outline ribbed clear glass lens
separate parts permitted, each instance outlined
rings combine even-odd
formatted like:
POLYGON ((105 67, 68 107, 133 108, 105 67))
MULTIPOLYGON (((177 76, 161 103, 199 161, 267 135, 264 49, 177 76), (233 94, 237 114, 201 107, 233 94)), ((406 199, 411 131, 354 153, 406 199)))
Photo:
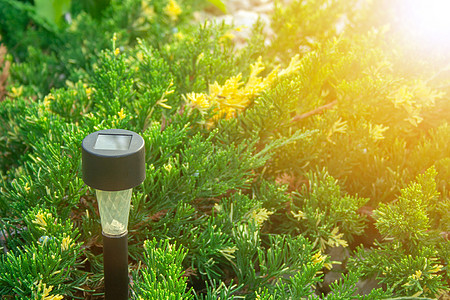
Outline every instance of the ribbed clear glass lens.
POLYGON ((98 203, 101 220, 102 228, 103 232, 108 235, 121 235, 127 231, 128 220, 129 214, 132 191, 132 188, 127 190, 117 191, 108 191, 96 190, 97 199, 98 203))

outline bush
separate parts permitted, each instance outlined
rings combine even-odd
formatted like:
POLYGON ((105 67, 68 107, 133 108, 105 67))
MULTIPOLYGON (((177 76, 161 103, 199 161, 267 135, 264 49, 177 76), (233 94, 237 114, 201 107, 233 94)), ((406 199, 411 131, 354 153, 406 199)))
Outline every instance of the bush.
POLYGON ((70 10, 71 21, 58 22, 53 26, 41 18, 30 1, 0 0, 0 33, 5 47, 0 47, 0 233, 0 295, 6 298, 28 299, 101 298, 104 294, 102 245, 100 220, 94 191, 82 183, 80 142, 90 133, 101 129, 122 128, 138 132, 146 142, 146 181, 134 189, 129 219, 129 259, 132 299, 390 299, 445 298, 449 292, 450 174, 448 72, 425 58, 411 60, 411 47, 384 26, 391 12, 383 10, 385 0, 366 4, 351 0, 278 2, 272 20, 274 35, 268 44, 261 23, 256 24, 246 45, 236 48, 233 37, 234 26, 211 22, 194 23, 192 13, 209 4, 195 1, 135 0, 104 2, 104 6, 90 7, 87 1, 72 3, 70 10), (366 279, 377 282, 370 291, 361 287, 366 279), (371 10, 381 17, 375 20, 367 15, 371 10), (335 256, 337 248, 347 255, 335 256))

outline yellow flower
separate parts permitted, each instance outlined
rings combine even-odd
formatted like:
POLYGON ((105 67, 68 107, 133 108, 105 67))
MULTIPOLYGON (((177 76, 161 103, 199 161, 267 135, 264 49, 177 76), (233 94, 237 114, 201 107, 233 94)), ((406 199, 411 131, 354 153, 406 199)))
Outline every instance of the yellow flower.
POLYGON ((120 49, 118 48, 116 48, 114 52, 114 54, 116 57, 119 53, 120 55, 120 49))
POLYGON ((255 221, 258 225, 262 225, 269 217, 269 216, 273 214, 273 212, 266 210, 268 209, 262 208, 261 209, 255 210, 252 211, 251 216, 255 221))
POLYGON ((69 249, 71 245, 73 240, 69 237, 64 237, 61 244, 61 250, 64 251, 68 250, 69 249))
POLYGON ((125 116, 124 111, 122 107, 121 109, 118 113, 119 119, 122 120, 126 117, 126 114, 125 116))
POLYGON ((169 0, 169 2, 165 8, 164 7, 164 12, 168 15, 173 22, 177 21, 178 19, 178 17, 182 12, 181 8, 178 3, 174 0, 169 0))

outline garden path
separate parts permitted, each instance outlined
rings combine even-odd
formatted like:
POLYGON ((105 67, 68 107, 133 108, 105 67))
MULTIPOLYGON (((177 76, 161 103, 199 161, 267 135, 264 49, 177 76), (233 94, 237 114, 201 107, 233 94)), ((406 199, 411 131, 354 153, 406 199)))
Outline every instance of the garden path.
POLYGON ((227 10, 226 14, 224 14, 218 10, 207 10, 202 12, 198 12, 194 17, 199 21, 212 20, 218 22, 225 22, 226 24, 233 25, 238 28, 240 28, 240 31, 232 32, 235 37, 234 40, 238 48, 242 47, 245 43, 246 39, 250 36, 251 30, 253 26, 259 18, 266 25, 264 31, 269 39, 272 35, 272 31, 270 27, 271 15, 274 9, 275 3, 273 0, 225 0, 227 10))

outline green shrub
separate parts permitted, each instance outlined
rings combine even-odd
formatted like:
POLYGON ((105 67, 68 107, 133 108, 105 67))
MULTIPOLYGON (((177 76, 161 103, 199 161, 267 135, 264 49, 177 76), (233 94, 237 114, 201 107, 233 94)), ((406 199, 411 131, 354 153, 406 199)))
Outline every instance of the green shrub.
POLYGON ((101 228, 95 193, 82 182, 80 145, 84 137, 97 130, 112 128, 132 129, 144 138, 146 146, 146 180, 133 191, 129 222, 129 264, 132 275, 132 299, 397 299, 446 296, 449 290, 450 177, 448 72, 425 58, 411 60, 409 45, 384 28, 392 13, 382 9, 386 1, 368 4, 350 0, 316 1, 292 1, 287 4, 278 3, 273 17, 271 42, 265 39, 262 22, 256 23, 245 46, 236 48, 232 33, 240 28, 211 22, 192 23, 193 12, 204 7, 203 1, 144 0, 110 1, 91 8, 88 1, 72 1, 71 22, 62 22, 56 27, 41 19, 31 1, 0 0, 0 33, 9 53, 2 62, 11 62, 10 68, 0 67, 0 295, 5 298, 28 299, 101 298, 104 292, 101 228), (375 279, 379 285, 369 292, 359 288, 365 278, 375 279), (348 257, 334 257, 335 247, 342 247, 348 257), (334 282, 329 284, 331 274, 342 275, 334 282), (379 18, 368 18, 372 7, 379 18), (1 77, 6 68, 9 74, 6 82, 1 77))
POLYGON ((289 218, 292 222, 287 222, 281 226, 287 227, 291 231, 308 236, 322 251, 329 247, 336 247, 341 246, 346 247, 354 240, 354 236, 363 234, 365 226, 365 218, 358 213, 358 210, 369 200, 342 194, 336 180, 324 171, 315 174, 311 172, 307 176, 308 182, 307 186, 304 186, 299 194, 294 194, 290 209, 290 214, 289 218))
POLYGON ((155 240, 151 241, 147 240, 143 244, 145 252, 143 262, 145 266, 137 272, 136 278, 137 280, 134 287, 136 299, 193 299, 192 289, 187 290, 187 277, 182 277, 183 271, 182 262, 186 254, 183 249, 169 243, 168 240, 158 242, 155 240))
MULTIPOLYGON (((360 247, 357 252, 354 267, 364 271, 366 275, 375 275, 382 282, 393 288, 397 294, 407 296, 415 296, 422 295, 435 297, 448 287, 448 272, 444 272, 448 265, 448 256, 439 249, 448 248, 448 242, 440 234, 441 230, 446 230, 445 227, 438 226, 431 229, 431 218, 438 215, 434 214, 436 206, 440 201, 435 182, 436 172, 432 167, 425 173, 417 177, 416 181, 411 183, 405 188, 401 190, 401 194, 395 203, 381 204, 374 214, 376 220, 375 224, 384 238, 385 243, 377 242, 377 248, 366 251, 360 247)), ((444 200, 448 205, 448 199, 444 200)))
MULTIPOLYGON (((18 295, 22 298, 31 297, 38 298, 48 296, 50 292, 55 297, 62 299, 62 295, 73 296, 76 291, 83 290, 87 274, 81 270, 83 253, 81 243, 77 242, 79 237, 78 233, 69 220, 63 222, 57 218, 49 210, 35 208, 29 210, 24 221, 25 228, 21 232, 17 230, 19 226, 6 231, 2 228, 3 234, 8 233, 10 239, 23 244, 22 248, 12 249, 5 255, 1 256, 0 273, 0 294, 5 295, 18 295)), ((4 220, 1 225, 5 225, 4 220)))

